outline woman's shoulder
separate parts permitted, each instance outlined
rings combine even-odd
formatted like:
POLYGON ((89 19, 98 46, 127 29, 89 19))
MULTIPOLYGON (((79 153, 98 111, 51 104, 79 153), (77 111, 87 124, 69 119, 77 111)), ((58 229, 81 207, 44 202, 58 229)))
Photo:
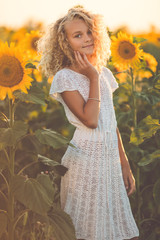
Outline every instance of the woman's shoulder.
POLYGON ((102 67, 102 72, 105 74, 109 75, 113 75, 112 71, 107 67, 102 66, 104 67, 102 67))
POLYGON ((55 77, 60 77, 65 76, 69 74, 66 70, 66 68, 63 68, 59 70, 59 72, 58 70, 54 76, 55 77))

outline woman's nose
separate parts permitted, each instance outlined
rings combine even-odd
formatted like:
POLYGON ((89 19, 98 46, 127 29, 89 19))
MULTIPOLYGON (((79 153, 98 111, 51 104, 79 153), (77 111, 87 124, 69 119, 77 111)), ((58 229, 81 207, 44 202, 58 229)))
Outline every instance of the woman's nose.
POLYGON ((92 40, 92 36, 88 34, 85 34, 85 41, 87 42, 92 40))

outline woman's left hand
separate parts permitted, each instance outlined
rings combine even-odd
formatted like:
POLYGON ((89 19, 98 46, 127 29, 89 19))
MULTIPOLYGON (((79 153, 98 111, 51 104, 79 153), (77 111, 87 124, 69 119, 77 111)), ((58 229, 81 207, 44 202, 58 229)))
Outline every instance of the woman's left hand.
POLYGON ((129 164, 125 164, 123 165, 122 166, 122 170, 123 178, 125 186, 128 196, 132 194, 136 191, 135 180, 131 170, 129 164))

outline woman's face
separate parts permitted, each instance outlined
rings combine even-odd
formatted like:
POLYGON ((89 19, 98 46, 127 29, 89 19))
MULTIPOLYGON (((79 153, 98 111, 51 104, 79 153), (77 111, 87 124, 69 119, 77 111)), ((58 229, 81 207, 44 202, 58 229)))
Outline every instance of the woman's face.
POLYGON ((73 19, 72 21, 68 22, 65 24, 65 28, 67 36, 67 39, 70 44, 71 48, 75 51, 79 51, 81 53, 86 53, 84 54, 89 55, 93 54, 94 48, 94 40, 92 34, 84 20, 80 19, 73 19))

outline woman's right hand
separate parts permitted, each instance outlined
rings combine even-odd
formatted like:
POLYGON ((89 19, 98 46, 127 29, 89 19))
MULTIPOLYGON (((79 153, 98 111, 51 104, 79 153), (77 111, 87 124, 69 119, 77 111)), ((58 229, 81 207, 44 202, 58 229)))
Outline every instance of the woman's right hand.
POLYGON ((93 81, 98 80, 99 75, 97 70, 96 69, 88 60, 86 54, 78 52, 79 51, 74 51, 75 55, 76 63, 78 67, 80 73, 84 75, 90 79, 90 81, 93 81))

